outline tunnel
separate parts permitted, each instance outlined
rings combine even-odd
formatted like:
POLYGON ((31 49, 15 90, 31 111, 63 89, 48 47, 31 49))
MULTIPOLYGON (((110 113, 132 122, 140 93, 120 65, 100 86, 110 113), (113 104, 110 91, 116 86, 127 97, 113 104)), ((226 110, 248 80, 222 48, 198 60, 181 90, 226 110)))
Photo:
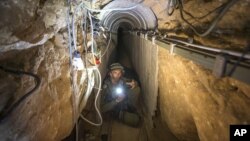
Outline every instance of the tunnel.
MULTIPOLYGON (((239 1, 235 0, 125 0, 32 0, 1 0, 0 5, 0 126, 0 140, 7 141, 113 141, 213 141, 247 140, 250 133, 250 61, 250 33, 249 14, 250 2, 246 0, 239 1), (114 99, 121 107, 117 106, 110 112, 104 113, 102 102, 106 88, 106 80, 111 79, 111 65, 118 62, 122 67, 121 72, 122 78, 135 81, 135 88, 139 88, 138 99, 135 107, 125 108, 128 101, 114 99), (125 118, 136 122, 136 126, 125 118)), ((121 90, 133 91, 134 87, 128 87, 121 90)))

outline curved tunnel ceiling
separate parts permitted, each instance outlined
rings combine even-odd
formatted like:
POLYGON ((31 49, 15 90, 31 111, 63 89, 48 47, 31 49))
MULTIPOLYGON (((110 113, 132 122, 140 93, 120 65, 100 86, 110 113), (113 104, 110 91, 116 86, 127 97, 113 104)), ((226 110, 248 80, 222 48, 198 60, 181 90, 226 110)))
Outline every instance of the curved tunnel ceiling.
POLYGON ((143 30, 155 29, 157 25, 157 21, 156 17, 154 13, 150 8, 143 5, 142 3, 134 2, 127 0, 121 0, 117 1, 113 1, 103 8, 103 10, 100 15, 101 25, 105 27, 110 31, 112 32, 116 32, 117 31, 119 27, 121 27, 125 29, 145 29, 143 30), (121 10, 116 10, 118 9, 123 9, 121 10), (115 9, 113 10, 110 9, 115 9))

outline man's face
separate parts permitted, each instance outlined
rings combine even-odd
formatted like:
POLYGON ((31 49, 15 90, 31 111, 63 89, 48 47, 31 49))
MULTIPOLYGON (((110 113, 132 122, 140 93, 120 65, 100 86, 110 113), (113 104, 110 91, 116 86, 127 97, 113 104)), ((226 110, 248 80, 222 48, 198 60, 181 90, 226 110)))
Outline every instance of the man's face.
POLYGON ((113 69, 110 73, 110 76, 113 82, 118 82, 122 75, 122 70, 118 69, 114 70, 113 69))

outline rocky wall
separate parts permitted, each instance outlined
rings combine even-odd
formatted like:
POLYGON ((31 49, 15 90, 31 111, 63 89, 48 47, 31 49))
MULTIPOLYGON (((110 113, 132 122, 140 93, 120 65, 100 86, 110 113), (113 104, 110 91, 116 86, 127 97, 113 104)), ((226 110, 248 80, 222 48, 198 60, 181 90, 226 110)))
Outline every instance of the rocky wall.
POLYGON ((162 114, 162 119, 179 140, 188 140, 192 141, 194 140, 209 141, 213 140, 216 141, 229 140, 229 125, 234 124, 250 124, 250 115, 249 111, 250 103, 250 87, 249 85, 230 78, 226 78, 218 79, 213 76, 211 72, 194 63, 176 55, 170 55, 168 51, 163 48, 159 48, 159 96, 160 110, 162 114))
MULTIPOLYGON (((40 86, 33 94, 28 97, 0 124, 0 136, 1 140, 30 140, 45 141, 43 140, 51 141, 60 140, 69 135, 73 127, 72 123, 72 112, 71 95, 69 74, 68 53, 67 44, 65 41, 65 36, 62 34, 57 34, 53 39, 49 40, 44 44, 33 48, 20 51, 12 51, 5 54, 5 58, 1 60, 1 65, 15 69, 31 72, 37 74, 41 80, 40 86)), ((31 89, 35 84, 33 79, 28 76, 20 75, 22 76, 15 75, 1 71, 0 70, 1 80, 1 101, 3 97, 7 100, 11 97, 2 94, 11 94, 17 100, 31 89)))
POLYGON ((29 48, 35 46, 44 44, 47 40, 52 38, 61 28, 66 26, 66 13, 67 15, 66 3, 65 1, 57 0, 48 1, 46 0, 4 0, 0 2, 0 20, 1 18, 0 25, 0 51, 3 52, 15 49, 22 49, 29 48))
MULTIPOLYGON (((229 8, 218 21, 215 25, 212 31, 207 36, 203 37, 196 35, 194 31, 190 27, 181 17, 180 12, 180 5, 177 5, 172 15, 168 15, 167 11, 168 9, 168 3, 170 0, 159 0, 160 1, 145 0, 144 3, 152 9, 157 17, 158 21, 158 28, 161 34, 165 34, 171 37, 175 37, 187 39, 188 38, 193 38, 195 42, 209 46, 217 48, 224 48, 228 49, 241 50, 246 47, 249 37, 250 29, 249 25, 250 19, 248 11, 250 7, 250 1, 246 0, 237 1, 231 6, 229 8)), ((209 29, 209 28, 221 12, 222 10, 228 2, 231 2, 231 0, 182 0, 183 8, 186 12, 183 12, 183 17, 194 26, 197 32, 203 33, 209 29)), ((177 0, 172 0, 170 1, 179 1, 177 0)))

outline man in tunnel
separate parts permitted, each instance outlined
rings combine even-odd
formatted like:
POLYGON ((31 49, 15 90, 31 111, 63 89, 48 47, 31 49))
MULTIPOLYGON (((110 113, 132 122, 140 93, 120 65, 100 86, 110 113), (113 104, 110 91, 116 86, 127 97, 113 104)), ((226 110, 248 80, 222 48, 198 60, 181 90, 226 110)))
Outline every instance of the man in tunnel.
POLYGON ((140 88, 137 81, 133 79, 129 79, 124 77, 124 72, 125 74, 124 68, 121 64, 117 63, 112 63, 114 64, 111 64, 109 69, 108 76, 104 81, 103 87, 103 91, 101 99, 101 105, 102 113, 113 113, 114 116, 125 123, 132 126, 137 126, 139 123, 140 119, 139 115, 137 111, 139 94, 140 94, 140 88))

